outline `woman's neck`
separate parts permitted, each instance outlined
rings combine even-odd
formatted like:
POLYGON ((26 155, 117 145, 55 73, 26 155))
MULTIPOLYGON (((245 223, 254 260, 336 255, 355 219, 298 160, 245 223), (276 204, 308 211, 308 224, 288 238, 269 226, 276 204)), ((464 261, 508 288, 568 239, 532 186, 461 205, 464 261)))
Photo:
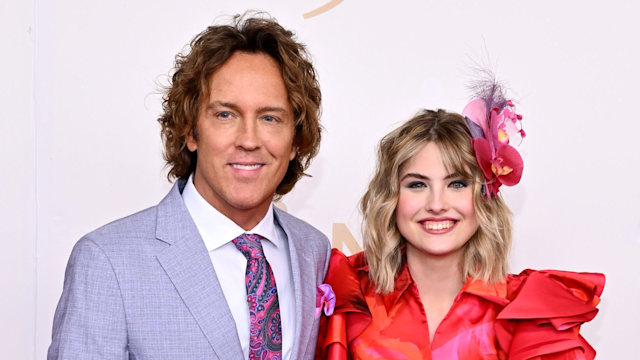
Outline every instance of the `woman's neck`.
POLYGON ((410 273, 418 289, 423 306, 427 316, 430 338, 432 342, 438 326, 448 312, 452 305, 463 284, 463 279, 460 267, 460 263, 462 260, 462 251, 442 256, 429 256, 411 247, 407 247, 407 261, 410 273))
POLYGON ((408 247, 406 252, 409 269, 413 280, 418 284, 422 284, 426 285, 430 288, 436 288, 445 289, 450 288, 455 290, 454 297, 461 288, 463 281, 460 264, 461 264, 463 254, 461 250, 455 253, 442 256, 432 256, 425 254, 414 248, 408 247))

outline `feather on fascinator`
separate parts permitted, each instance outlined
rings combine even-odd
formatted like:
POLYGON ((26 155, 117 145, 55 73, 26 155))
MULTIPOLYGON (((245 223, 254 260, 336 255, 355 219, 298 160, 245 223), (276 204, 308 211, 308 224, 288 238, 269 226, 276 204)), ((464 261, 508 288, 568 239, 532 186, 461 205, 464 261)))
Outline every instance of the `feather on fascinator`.
POLYGON ((484 193, 489 198, 495 198, 501 185, 513 186, 520 182, 523 170, 523 161, 517 150, 509 144, 509 139, 517 133, 521 139, 525 138, 525 133, 521 126, 522 115, 516 113, 513 101, 505 99, 503 87, 497 82, 491 72, 485 71, 486 77, 473 83, 470 87, 474 94, 474 100, 467 104, 462 112, 472 135, 472 145, 474 149, 477 161, 484 175, 484 193))

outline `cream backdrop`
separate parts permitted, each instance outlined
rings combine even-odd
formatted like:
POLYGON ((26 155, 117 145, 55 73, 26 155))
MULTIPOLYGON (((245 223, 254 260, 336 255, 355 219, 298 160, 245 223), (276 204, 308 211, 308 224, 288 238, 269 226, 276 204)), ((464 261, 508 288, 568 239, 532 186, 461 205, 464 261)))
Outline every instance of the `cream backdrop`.
POLYGON ((64 270, 72 246, 83 234, 107 222, 157 203, 170 187, 164 174, 157 117, 160 111, 158 84, 165 84, 174 57, 192 37, 213 22, 248 8, 267 10, 286 27, 294 29, 313 55, 322 86, 324 136, 321 151, 309 170, 313 177, 303 179, 283 202, 290 212, 313 224, 338 243, 352 238, 361 241, 357 203, 373 170, 375 146, 380 137, 424 107, 460 111, 468 99, 469 64, 485 57, 512 90, 528 136, 520 148, 526 165, 522 183, 503 192, 515 215, 515 242, 510 270, 517 272, 528 267, 604 272, 608 278, 598 317, 584 328, 583 334, 597 348, 600 359, 640 359, 640 307, 636 306, 640 295, 640 234, 638 145, 640 129, 637 111, 640 53, 638 42, 640 4, 628 1, 443 1, 288 0, 88 1, 1 0, 0 7, 0 44, 2 48, 0 94, 3 156, 0 215, 2 239, 0 270, 3 291, 0 297, 0 357, 4 359, 43 359, 50 340, 53 313, 61 292, 64 270), (309 18, 302 15, 319 8, 309 18))

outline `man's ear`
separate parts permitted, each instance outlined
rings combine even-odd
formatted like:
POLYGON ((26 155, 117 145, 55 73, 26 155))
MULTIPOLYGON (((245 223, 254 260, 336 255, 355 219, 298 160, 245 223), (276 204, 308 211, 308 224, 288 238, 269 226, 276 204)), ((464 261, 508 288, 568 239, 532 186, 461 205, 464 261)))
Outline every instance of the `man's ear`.
POLYGON ((195 133, 195 128, 186 138, 186 145, 188 149, 192 152, 195 152, 197 149, 197 138, 196 140, 197 135, 195 133))
POLYGON ((289 157, 289 161, 291 161, 297 156, 299 149, 297 146, 292 146, 292 149, 289 157))

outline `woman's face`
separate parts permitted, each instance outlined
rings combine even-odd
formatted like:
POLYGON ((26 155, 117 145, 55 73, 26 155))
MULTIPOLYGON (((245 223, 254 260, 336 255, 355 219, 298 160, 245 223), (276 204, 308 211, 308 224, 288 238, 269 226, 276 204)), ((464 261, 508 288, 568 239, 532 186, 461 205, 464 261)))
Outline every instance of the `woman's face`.
POLYGON ((430 257, 461 256, 463 247, 477 230, 478 224, 473 203, 473 194, 471 181, 458 174, 449 173, 445 167, 438 146, 434 143, 427 143, 423 148, 407 161, 399 175, 400 187, 398 204, 396 210, 397 225, 400 232, 407 242, 407 251, 415 250, 430 257))

